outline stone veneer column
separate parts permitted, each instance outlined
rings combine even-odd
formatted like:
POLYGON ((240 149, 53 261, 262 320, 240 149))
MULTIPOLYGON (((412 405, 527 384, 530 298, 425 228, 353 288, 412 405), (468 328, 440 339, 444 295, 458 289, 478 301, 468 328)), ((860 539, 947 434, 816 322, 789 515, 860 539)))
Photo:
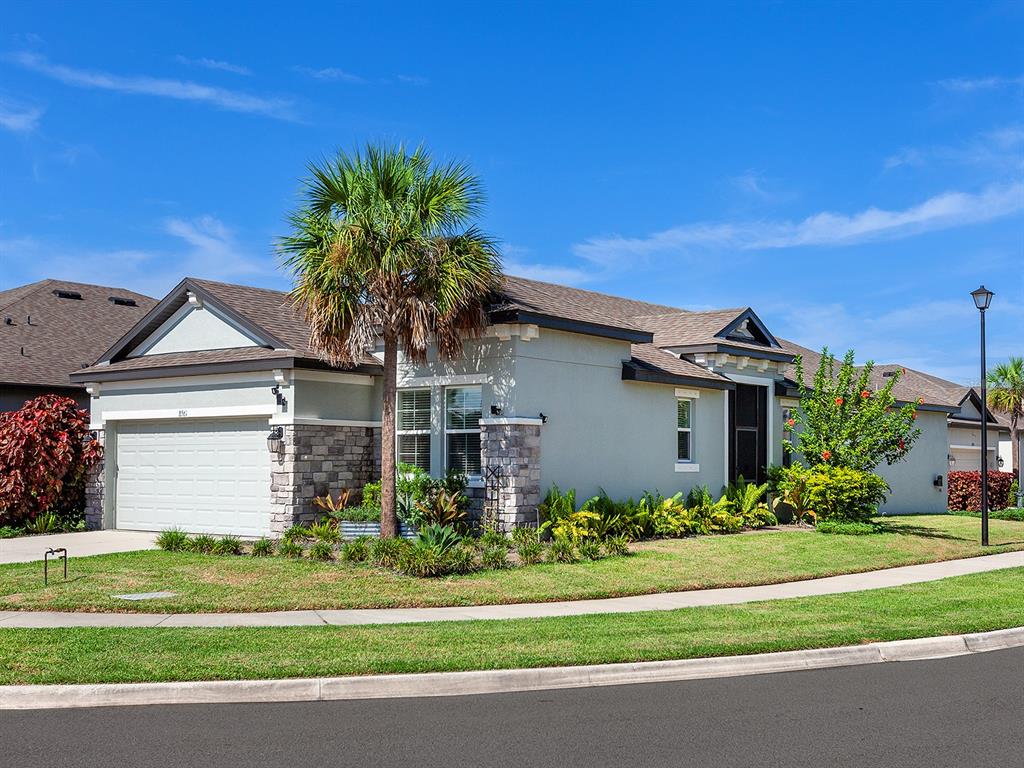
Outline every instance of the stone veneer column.
MULTIPOLYGON (((497 497, 488 513, 496 516, 499 526, 506 531, 521 525, 534 525, 537 521, 537 508, 541 501, 540 472, 541 422, 537 419, 515 418, 482 419, 481 431, 482 471, 485 487, 495 482, 489 478, 488 469, 497 467, 500 473, 497 483, 497 497)), ((487 488, 486 494, 495 493, 487 488)))
POLYGON ((271 531, 278 535, 293 524, 310 522, 321 513, 312 502, 314 498, 329 493, 335 495, 344 488, 359 492, 365 484, 380 476, 380 429, 375 427, 320 425, 288 425, 283 428, 282 450, 272 455, 271 478, 271 531))
MULTIPOLYGON (((104 527, 104 518, 105 472, 105 451, 104 454, 96 464, 88 470, 85 479, 85 522, 87 530, 98 530, 104 527)), ((105 450, 105 430, 96 430, 97 439, 105 450)))

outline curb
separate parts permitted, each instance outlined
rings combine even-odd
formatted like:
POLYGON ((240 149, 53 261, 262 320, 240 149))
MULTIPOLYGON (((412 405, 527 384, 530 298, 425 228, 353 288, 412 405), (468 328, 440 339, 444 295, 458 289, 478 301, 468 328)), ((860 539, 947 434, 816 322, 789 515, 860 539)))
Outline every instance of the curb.
POLYGON ((60 709, 89 707, 188 704, 298 702, 473 695, 709 679, 885 663, 936 659, 1024 647, 1024 627, 979 633, 884 642, 856 646, 701 659, 544 668, 272 680, 66 685, 22 685, 0 686, 0 710, 60 709))

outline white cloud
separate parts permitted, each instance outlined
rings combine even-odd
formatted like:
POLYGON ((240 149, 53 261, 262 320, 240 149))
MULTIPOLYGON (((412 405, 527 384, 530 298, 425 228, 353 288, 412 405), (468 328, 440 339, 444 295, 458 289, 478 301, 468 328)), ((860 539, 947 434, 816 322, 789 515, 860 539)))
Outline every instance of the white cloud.
POLYGON ((966 78, 962 77, 939 80, 936 84, 947 91, 965 93, 983 90, 992 90, 1009 86, 1024 86, 1024 76, 1011 77, 993 76, 974 78, 966 78))
POLYGON ((178 62, 185 65, 202 67, 208 69, 227 72, 240 75, 247 76, 251 75, 252 71, 246 67, 219 60, 203 57, 193 59, 182 55, 177 55, 174 59, 178 62))
POLYGON ((1010 125, 980 133, 959 145, 939 145, 927 147, 907 147, 885 159, 883 166, 886 171, 901 167, 922 166, 934 162, 960 165, 993 170, 997 172, 1018 172, 1024 169, 1024 125, 1010 125))
POLYGON ((346 82, 354 84, 361 84, 365 82, 364 78, 336 67, 330 67, 317 69, 303 66, 294 66, 293 70, 318 80, 327 81, 335 81, 346 82))
POLYGON ((208 104, 229 111, 262 115, 278 119, 295 120, 291 101, 277 98, 267 98, 195 82, 145 76, 122 76, 99 71, 74 68, 49 62, 45 57, 31 52, 19 52, 5 57, 22 67, 71 86, 161 97, 208 104))
POLYGON ((749 170, 738 176, 734 177, 730 180, 733 186, 742 192, 751 196, 764 200, 770 200, 775 199, 775 195, 766 189, 766 178, 761 174, 753 170, 749 170))
POLYGON ((36 129, 45 110, 41 107, 28 105, 0 96, 0 127, 16 133, 31 133, 36 129))
POLYGON ((896 239, 918 234, 988 221, 1024 210, 1024 182, 1002 185, 992 185, 977 193, 949 192, 937 195, 909 208, 889 211, 873 207, 854 214, 820 212, 797 222, 768 220, 737 223, 697 223, 680 226, 639 238, 615 236, 593 238, 573 246, 573 253, 591 262, 608 266, 660 254, 685 253, 694 248, 727 248, 739 250, 779 249, 806 246, 845 246, 871 241, 896 239))

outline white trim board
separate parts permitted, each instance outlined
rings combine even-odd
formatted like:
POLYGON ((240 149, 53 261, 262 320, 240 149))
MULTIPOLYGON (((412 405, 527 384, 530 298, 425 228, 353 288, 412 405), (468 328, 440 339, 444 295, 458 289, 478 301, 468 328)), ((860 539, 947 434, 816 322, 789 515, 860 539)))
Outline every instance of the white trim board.
POLYGON ((491 374, 481 373, 469 374, 445 375, 417 377, 398 378, 398 388, 419 388, 435 386, 448 386, 479 385, 491 383, 492 378, 491 374))
POLYGON ((686 462, 676 462, 673 470, 677 473, 695 473, 700 471, 700 466, 698 463, 686 462))
POLYGON ((311 417, 296 417, 289 414, 281 414, 270 419, 270 425, 277 425, 342 426, 361 427, 381 427, 383 422, 377 421, 351 420, 341 419, 331 419, 311 417))
POLYGON ((685 388, 675 388, 675 397, 685 399, 700 399, 700 393, 698 390, 685 388))
POLYGON ((101 414, 101 421, 90 424, 90 429, 103 429, 106 421, 184 420, 189 419, 243 417, 264 416, 269 418, 275 414, 277 410, 275 404, 261 405, 186 408, 180 409, 159 409, 128 411, 112 411, 101 414))

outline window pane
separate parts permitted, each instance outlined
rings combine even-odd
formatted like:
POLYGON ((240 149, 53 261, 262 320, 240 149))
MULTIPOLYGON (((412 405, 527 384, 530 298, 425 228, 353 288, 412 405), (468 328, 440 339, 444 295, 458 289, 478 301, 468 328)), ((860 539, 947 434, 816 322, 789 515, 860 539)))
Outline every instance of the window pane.
POLYGON ((482 408, 481 387, 463 387, 457 388, 451 387, 446 389, 446 423, 448 429, 478 429, 482 408))
POLYGON ((447 470, 458 472, 472 476, 479 476, 481 472, 481 445, 479 432, 450 434, 447 437, 448 452, 447 459, 447 470))
POLYGON ((418 390, 400 390, 398 394, 397 421, 397 430, 430 430, 430 390, 426 389, 418 390))
POLYGON ((430 472, 430 434, 397 435, 398 461, 419 467, 426 472, 430 472))
POLYGON ((677 402, 677 426, 680 428, 690 428, 691 412, 691 401, 687 399, 679 399, 677 402))
POLYGON ((681 431, 677 433, 678 437, 677 447, 678 449, 677 459, 681 461, 687 461, 691 460, 690 441, 690 433, 685 431, 681 431))

